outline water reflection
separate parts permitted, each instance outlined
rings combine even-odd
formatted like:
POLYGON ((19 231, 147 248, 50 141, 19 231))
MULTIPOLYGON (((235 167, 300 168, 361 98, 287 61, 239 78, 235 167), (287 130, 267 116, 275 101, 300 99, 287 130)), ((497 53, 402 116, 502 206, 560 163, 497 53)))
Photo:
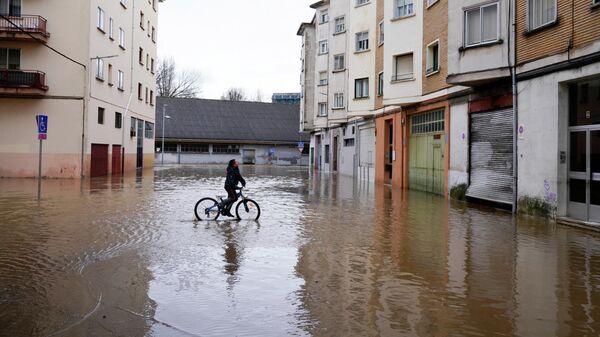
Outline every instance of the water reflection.
POLYGON ((36 180, 0 180, 0 336, 85 336, 108 335, 139 336, 590 336, 596 336, 600 330, 600 235, 564 227, 533 218, 515 218, 503 211, 451 202, 441 197, 361 183, 340 176, 313 174, 301 168, 243 167, 250 197, 259 201, 263 212, 260 223, 230 221, 194 222, 192 209, 199 197, 223 195, 224 167, 165 167, 122 177, 112 177, 83 181, 44 181, 42 202, 36 202, 36 180))

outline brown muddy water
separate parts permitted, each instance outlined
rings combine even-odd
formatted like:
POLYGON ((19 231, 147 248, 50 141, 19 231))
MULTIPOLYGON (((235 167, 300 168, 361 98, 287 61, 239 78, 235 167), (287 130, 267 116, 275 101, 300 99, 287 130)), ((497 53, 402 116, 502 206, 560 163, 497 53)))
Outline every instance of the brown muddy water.
POLYGON ((173 167, 115 179, 97 179, 81 183, 73 181, 44 181, 42 202, 35 201, 35 180, 0 180, 0 336, 419 336, 599 336, 600 330, 600 235, 531 218, 514 219, 506 212, 451 202, 436 196, 353 182, 348 178, 325 175, 310 176, 304 168, 243 167, 251 197, 260 203, 263 213, 259 222, 224 221, 203 223, 193 221, 193 205, 202 196, 223 195, 223 167, 173 167))

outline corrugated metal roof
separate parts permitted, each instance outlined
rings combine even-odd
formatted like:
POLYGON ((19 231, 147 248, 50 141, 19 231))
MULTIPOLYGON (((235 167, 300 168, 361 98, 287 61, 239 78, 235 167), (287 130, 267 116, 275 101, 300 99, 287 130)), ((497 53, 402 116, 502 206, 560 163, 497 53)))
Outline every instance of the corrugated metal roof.
POLYGON ((238 102, 219 100, 158 97, 156 107, 156 138, 162 138, 162 106, 166 104, 166 115, 171 117, 165 123, 165 138, 182 139, 258 141, 288 142, 309 141, 309 134, 299 132, 299 106, 292 105, 252 102, 238 102))

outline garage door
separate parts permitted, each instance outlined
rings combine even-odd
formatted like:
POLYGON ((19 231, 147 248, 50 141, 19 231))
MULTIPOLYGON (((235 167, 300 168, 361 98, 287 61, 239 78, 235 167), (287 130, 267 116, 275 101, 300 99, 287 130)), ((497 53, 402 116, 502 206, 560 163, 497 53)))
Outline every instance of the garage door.
POLYGON ((91 171, 90 175, 93 177, 106 176, 108 173, 109 156, 108 151, 109 146, 105 144, 91 144, 91 171))
POLYGON ((409 189, 416 190, 438 194, 444 194, 444 162, 443 164, 445 141, 445 122, 444 109, 430 112, 413 116, 411 118, 411 134, 409 142, 409 189))
POLYGON ((512 204, 513 182, 513 113, 512 109, 471 114, 470 120, 471 124, 470 179, 470 185, 467 193, 468 197, 507 204, 512 204))

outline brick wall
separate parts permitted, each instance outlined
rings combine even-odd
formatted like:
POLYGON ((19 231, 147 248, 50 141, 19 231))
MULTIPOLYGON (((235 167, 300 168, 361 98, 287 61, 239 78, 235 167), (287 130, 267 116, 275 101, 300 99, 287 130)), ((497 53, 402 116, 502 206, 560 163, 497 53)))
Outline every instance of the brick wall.
POLYGON ((427 0, 422 0, 424 10, 423 19, 423 57, 422 61, 423 73, 423 95, 449 87, 446 81, 447 74, 448 54, 447 49, 448 41, 447 37, 448 33, 448 0, 439 0, 434 4, 427 8, 427 0), (426 77, 427 61, 427 45, 439 38, 440 71, 437 73, 426 77))
POLYGON ((574 48, 582 47, 596 40, 600 39, 600 8, 596 8, 592 9, 592 0, 557 0, 557 23, 533 32, 528 33, 527 8, 527 4, 528 0, 517 0, 517 63, 521 64, 549 56, 566 52, 570 39, 574 48))

